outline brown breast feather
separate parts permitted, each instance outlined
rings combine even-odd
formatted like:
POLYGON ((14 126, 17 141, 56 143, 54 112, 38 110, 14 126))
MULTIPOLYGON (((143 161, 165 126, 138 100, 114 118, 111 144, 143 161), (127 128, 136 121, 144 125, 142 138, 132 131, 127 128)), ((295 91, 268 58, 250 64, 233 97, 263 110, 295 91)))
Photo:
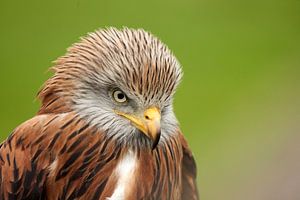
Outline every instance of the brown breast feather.
MULTIPOLYGON (((0 147, 0 166, 1 170, 0 179, 0 199, 6 200, 19 199, 46 199, 50 200, 67 199, 105 199, 111 196, 116 186, 117 178, 113 172, 118 162, 128 151, 127 147, 108 137, 96 128, 87 124, 73 113, 55 114, 39 115, 19 126, 0 147)), ((126 199, 175 199, 189 200, 198 199, 195 181, 196 172, 194 160, 182 135, 178 137, 173 137, 164 145, 160 145, 153 152, 149 149, 137 149, 138 166, 130 186, 131 190, 126 193, 126 199)))

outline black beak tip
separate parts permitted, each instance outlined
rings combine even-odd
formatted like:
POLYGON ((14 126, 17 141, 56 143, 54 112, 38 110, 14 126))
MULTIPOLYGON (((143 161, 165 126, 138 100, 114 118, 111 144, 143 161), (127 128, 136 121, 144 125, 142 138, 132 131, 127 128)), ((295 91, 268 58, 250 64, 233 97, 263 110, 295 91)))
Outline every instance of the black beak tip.
POLYGON ((157 138, 154 138, 152 145, 152 150, 154 150, 157 146, 159 142, 161 134, 161 132, 159 132, 156 137, 157 138))

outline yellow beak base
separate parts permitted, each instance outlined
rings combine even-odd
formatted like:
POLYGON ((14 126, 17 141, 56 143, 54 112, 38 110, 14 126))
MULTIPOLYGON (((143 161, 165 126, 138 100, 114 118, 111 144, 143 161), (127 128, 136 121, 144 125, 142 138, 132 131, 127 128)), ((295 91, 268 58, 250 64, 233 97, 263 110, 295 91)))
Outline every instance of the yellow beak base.
POLYGON ((137 117, 129 114, 116 111, 117 114, 126 118, 131 121, 133 125, 146 135, 149 138, 153 141, 152 144, 152 149, 155 149, 159 141, 161 133, 161 129, 160 125, 161 115, 159 109, 156 107, 150 107, 144 111, 144 115, 141 117, 137 117))

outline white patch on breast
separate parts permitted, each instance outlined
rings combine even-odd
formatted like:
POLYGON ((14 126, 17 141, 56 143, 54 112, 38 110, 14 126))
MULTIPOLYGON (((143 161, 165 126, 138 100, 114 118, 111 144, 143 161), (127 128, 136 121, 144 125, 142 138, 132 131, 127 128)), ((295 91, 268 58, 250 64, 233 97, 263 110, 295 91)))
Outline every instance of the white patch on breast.
POLYGON ((57 168, 58 162, 58 161, 56 158, 55 161, 51 163, 49 167, 48 167, 50 175, 49 173, 49 176, 54 176, 54 174, 57 168))
POLYGON ((109 200, 124 200, 126 192, 127 189, 132 187, 132 185, 130 184, 133 180, 134 179, 133 175, 137 165, 136 155, 131 151, 129 151, 118 164, 115 170, 115 173, 118 179, 115 190, 114 191, 111 197, 107 198, 109 200))

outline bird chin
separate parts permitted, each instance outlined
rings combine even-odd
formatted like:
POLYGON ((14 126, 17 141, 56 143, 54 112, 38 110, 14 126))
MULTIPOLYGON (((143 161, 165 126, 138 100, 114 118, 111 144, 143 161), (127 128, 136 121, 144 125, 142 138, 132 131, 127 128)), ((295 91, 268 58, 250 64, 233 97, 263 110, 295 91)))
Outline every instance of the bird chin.
POLYGON ((147 136, 141 131, 137 129, 137 136, 136 140, 137 138, 137 144, 138 142, 140 147, 144 147, 148 148, 152 150, 155 150, 157 147, 159 143, 161 134, 160 132, 157 137, 154 139, 152 139, 147 136))
POLYGON ((154 142, 153 140, 148 137, 141 131, 137 129, 133 135, 134 136, 130 138, 129 141, 125 142, 128 144, 130 144, 130 147, 140 149, 145 149, 154 150, 157 146, 159 142, 159 140, 157 141, 155 141, 156 144, 154 146, 154 142))

